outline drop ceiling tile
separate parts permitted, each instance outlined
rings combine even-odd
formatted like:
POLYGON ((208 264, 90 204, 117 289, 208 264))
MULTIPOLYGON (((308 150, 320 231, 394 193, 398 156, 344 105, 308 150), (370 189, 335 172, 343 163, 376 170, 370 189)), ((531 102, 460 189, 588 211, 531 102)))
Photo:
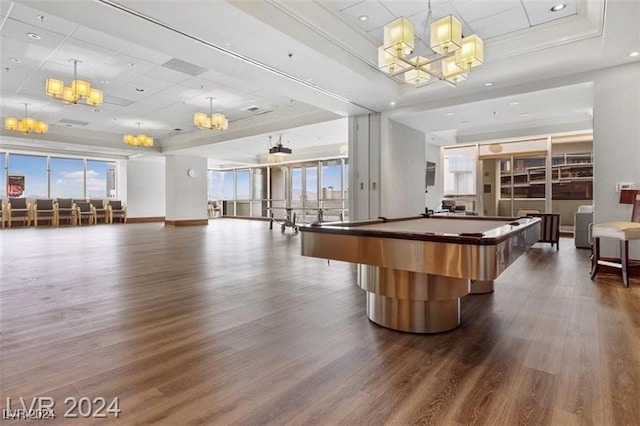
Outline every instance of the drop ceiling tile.
POLYGON ((81 26, 72 34, 72 39, 77 40, 81 40, 90 44, 115 51, 119 51, 125 48, 131 44, 129 41, 114 37, 93 29, 81 26))
POLYGON ((196 93, 202 94, 204 96, 209 96, 208 93, 212 92, 218 88, 222 86, 222 85, 200 77, 192 77, 188 79, 181 82, 180 86, 190 89, 194 89, 196 93))
POLYGON ((492 37, 496 37, 515 31, 527 28, 529 27, 529 22, 523 8, 514 8, 498 14, 475 21, 472 25, 472 31, 485 41, 492 37))
POLYGON ((219 72, 213 70, 209 70, 204 73, 199 75, 200 78, 207 80, 216 84, 225 85, 230 83, 238 77, 231 76, 227 74, 219 72))
MULTIPOLYGON (((428 8, 427 0, 380 0, 381 3, 392 13, 397 17, 406 17, 414 15, 421 12, 426 12, 428 8)), ((450 1, 448 0, 432 0, 431 3, 432 9, 450 1)))
POLYGON ((367 34, 378 44, 382 45, 384 41, 384 27, 379 27, 372 30, 367 31, 367 34))
POLYGON ((144 74, 146 75, 141 75, 132 80, 132 84, 138 84, 147 87, 155 88, 156 89, 163 90, 168 88, 174 86, 174 83, 164 80, 149 76, 148 74, 144 74))
POLYGON ((51 49, 37 44, 37 41, 28 39, 30 41, 20 40, 10 37, 0 36, 0 57, 3 58, 15 57, 24 61, 27 59, 41 63, 45 61, 51 53, 51 49))
POLYGON ((325 0, 324 2, 330 6, 331 7, 339 11, 343 10, 354 5, 359 3, 363 1, 364 0, 325 0))
POLYGON ((45 29, 35 27, 10 18, 6 22, 2 30, 2 35, 25 42, 36 44, 41 47, 45 47, 50 49, 54 49, 58 46, 65 40, 65 36, 59 34, 45 29), (33 39, 28 36, 29 33, 34 33, 40 36, 42 38, 38 40, 33 39))
POLYGON ((565 0, 561 1, 557 0, 522 0, 532 26, 537 25, 572 15, 577 14, 577 9, 576 0, 565 0), (560 3, 566 4, 567 7, 557 12, 552 12, 550 8, 560 3))
POLYGON ((155 64, 144 60, 137 57, 134 57, 120 53, 110 58, 105 64, 119 68, 123 70, 129 70, 136 73, 141 74, 147 73, 155 68, 160 64, 155 64))
POLYGON ((74 58, 80 61, 77 68, 79 73, 83 70, 87 72, 91 69, 99 69, 101 65, 107 61, 117 53, 112 50, 102 48, 79 40, 70 39, 52 53, 49 60, 61 64, 68 63, 73 70, 73 63, 69 61, 74 58))
POLYGON ((513 8, 522 7, 520 0, 487 0, 480 2, 476 0, 456 0, 453 4, 454 7, 467 23, 470 23, 479 19, 500 13, 513 8))
POLYGON ((263 85, 257 83, 257 82, 245 80, 238 79, 231 82, 225 85, 229 91, 235 91, 241 94, 246 95, 257 91, 263 88, 263 85))
POLYGON ((394 20, 395 16, 386 8, 376 0, 364 0, 364 1, 356 4, 340 12, 349 20, 365 31, 367 31, 384 25, 394 20), (368 16, 368 20, 363 22, 359 20, 359 17, 364 15, 368 16))
POLYGON ((145 62, 157 65, 161 65, 173 58, 169 55, 134 44, 130 44, 123 49, 118 53, 125 55, 135 58, 136 60, 145 62))
POLYGON ((126 99, 137 101, 143 99, 160 91, 160 89, 155 88, 141 84, 136 81, 133 81, 126 84, 118 90, 113 92, 114 96, 122 97, 126 99))
POLYGON ((144 74, 154 78, 163 80, 168 82, 177 83, 182 82, 192 77, 187 74, 170 69, 160 66, 159 66, 144 74))
POLYGON ((67 36, 74 32, 78 27, 78 25, 70 21, 65 20, 54 15, 42 12, 19 3, 15 3, 15 5, 11 11, 9 17, 22 22, 32 27, 33 32, 40 33, 38 32, 44 30, 67 36))

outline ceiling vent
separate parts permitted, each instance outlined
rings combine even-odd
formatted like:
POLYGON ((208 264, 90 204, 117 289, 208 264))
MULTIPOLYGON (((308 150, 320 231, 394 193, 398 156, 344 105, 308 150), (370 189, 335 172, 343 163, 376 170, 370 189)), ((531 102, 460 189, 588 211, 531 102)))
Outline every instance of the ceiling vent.
POLYGON ((257 116, 272 112, 274 111, 271 109, 263 109, 256 106, 253 106, 245 110, 253 115, 257 116))
POLYGON ((176 58, 173 58, 161 65, 166 68, 170 69, 187 74, 193 76, 197 76, 207 71, 207 69, 187 62, 176 58))
POLYGON ((61 120, 57 122, 68 127, 80 127, 85 126, 89 124, 89 122, 76 120, 70 119, 65 119, 61 119, 61 120))
POLYGON ((124 98, 121 98, 113 96, 105 96, 104 99, 104 104, 108 104, 113 105, 126 107, 129 106, 135 102, 124 98))

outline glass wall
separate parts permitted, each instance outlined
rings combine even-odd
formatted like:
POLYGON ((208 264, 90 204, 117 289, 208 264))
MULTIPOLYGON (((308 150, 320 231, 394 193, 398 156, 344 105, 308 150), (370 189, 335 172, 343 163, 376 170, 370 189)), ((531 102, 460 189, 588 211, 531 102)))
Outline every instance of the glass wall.
POLYGON ((250 174, 251 176, 250 170, 237 170, 236 173, 236 200, 249 200, 251 197, 250 192, 251 194, 250 174))
POLYGON ((223 192, 222 188, 223 182, 223 172, 214 170, 208 170, 208 201, 218 201, 222 199, 223 192))
POLYGON ((115 163, 102 161, 87 160, 86 177, 86 197, 91 198, 116 198, 116 186, 115 163))
POLYGON ((319 217, 318 210, 323 209, 324 220, 340 220, 346 216, 347 202, 346 192, 348 187, 347 180, 347 159, 332 159, 334 160, 310 161, 302 163, 270 165, 247 169, 215 170, 208 170, 208 192, 210 200, 223 200, 223 215, 239 216, 267 217, 273 212, 276 217, 283 215, 287 206, 294 208, 299 221, 313 221, 319 217))
POLYGON ((321 173, 322 177, 320 198, 325 221, 339 220, 344 217, 346 211, 347 195, 347 188, 344 187, 343 183, 348 175, 348 165, 346 159, 343 167, 343 160, 338 159, 336 160, 328 160, 321 162, 321 173))
POLYGON ((93 198, 117 198, 116 177, 116 163, 112 161, 90 160, 78 158, 69 158, 34 155, 17 154, 4 152, 0 154, 0 197, 55 198, 72 198, 76 199, 93 198))
POLYGON ((43 156, 23 155, 14 155, 9 155, 8 174, 8 197, 15 197, 42 198, 49 198, 48 182, 47 157, 43 156))
POLYGON ((51 198, 68 198, 81 199, 85 197, 84 192, 85 182, 84 163, 83 159, 51 158, 50 163, 50 192, 51 198))

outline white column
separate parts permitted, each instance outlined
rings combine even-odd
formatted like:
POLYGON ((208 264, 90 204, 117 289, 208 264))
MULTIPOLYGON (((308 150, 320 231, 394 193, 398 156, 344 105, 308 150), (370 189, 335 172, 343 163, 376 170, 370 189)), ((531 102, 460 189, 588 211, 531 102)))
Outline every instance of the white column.
POLYGON ((124 176, 120 175, 119 180, 126 183, 126 190, 122 199, 127 207, 127 213, 129 222, 142 221, 160 221, 164 220, 165 212, 165 163, 163 157, 146 158, 142 157, 126 161, 126 172, 124 176))
POLYGON ((170 155, 165 157, 166 165, 165 181, 166 185, 166 215, 165 224, 178 226, 183 225, 204 225, 208 224, 207 205, 207 162, 206 158, 186 156, 170 155))

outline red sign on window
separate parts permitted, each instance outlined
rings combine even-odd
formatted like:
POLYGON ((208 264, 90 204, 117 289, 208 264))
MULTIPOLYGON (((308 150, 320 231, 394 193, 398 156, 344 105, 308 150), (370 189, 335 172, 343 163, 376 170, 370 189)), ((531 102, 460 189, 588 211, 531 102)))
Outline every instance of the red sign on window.
POLYGON ((23 195, 25 187, 25 176, 13 176, 9 175, 8 178, 8 186, 7 191, 9 197, 19 197, 23 195))

